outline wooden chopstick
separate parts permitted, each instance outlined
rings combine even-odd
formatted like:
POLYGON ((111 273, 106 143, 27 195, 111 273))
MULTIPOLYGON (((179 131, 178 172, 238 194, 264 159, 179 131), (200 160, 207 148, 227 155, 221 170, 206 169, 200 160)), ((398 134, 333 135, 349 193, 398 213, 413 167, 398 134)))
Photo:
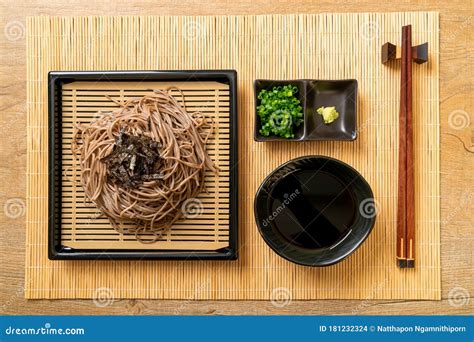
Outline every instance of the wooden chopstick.
POLYGON ((415 203, 414 196, 414 167, 413 144, 413 124, 412 101, 412 54, 411 31, 411 25, 407 25, 402 28, 402 45, 401 78, 400 106, 399 127, 399 166, 398 202, 397 215, 397 263, 400 268, 414 267, 414 230, 415 226, 414 207, 415 203))
POLYGON ((397 252, 397 263, 399 267, 403 268, 407 267, 406 239, 406 222, 406 202, 407 198, 406 194, 407 190, 406 184, 407 174, 406 162, 407 146, 406 139, 407 141, 407 121, 406 108, 407 98, 407 65, 409 64, 407 60, 407 30, 405 25, 402 29, 401 78, 399 125, 399 150, 398 173, 398 196, 397 219, 397 244, 396 248, 397 252))
POLYGON ((406 240, 407 262, 407 267, 413 268, 415 260, 414 247, 415 219, 414 176, 414 162, 413 139, 413 123, 412 100, 412 38, 411 25, 408 25, 406 31, 407 49, 407 54, 406 97, 406 197, 406 240))

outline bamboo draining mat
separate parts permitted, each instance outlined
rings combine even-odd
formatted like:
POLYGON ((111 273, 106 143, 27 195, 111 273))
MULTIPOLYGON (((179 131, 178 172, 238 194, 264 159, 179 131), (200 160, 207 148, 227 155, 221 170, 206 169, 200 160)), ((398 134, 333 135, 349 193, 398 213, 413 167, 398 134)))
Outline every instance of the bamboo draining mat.
POLYGON ((159 17, 29 18, 27 43, 28 113, 28 192, 26 280, 26 298, 93 298, 99 288, 108 288, 115 298, 240 299, 307 299, 334 298, 385 299, 440 299, 439 168, 439 34, 438 13, 412 13, 394 13, 197 17, 159 17), (239 145, 239 259, 235 261, 48 261, 47 256, 47 76, 48 70, 209 69, 236 69, 238 73, 239 145), (258 235, 253 216, 253 200, 256 189, 269 172, 288 159, 309 154, 328 155, 342 160, 358 169, 372 186, 379 208, 376 226, 366 242, 350 257, 337 265, 325 268, 310 268, 291 264, 274 254, 258 235), (255 143, 252 137, 254 109, 252 83, 255 78, 293 79, 300 78, 333 79, 356 78, 359 82, 358 115, 358 138, 355 142, 255 143), (429 42, 429 62, 413 69, 417 233, 416 269, 397 269, 395 259, 398 118, 400 81, 399 65, 383 66, 380 60, 380 47, 384 42, 400 42, 402 24, 413 24, 413 43, 429 42))
MULTIPOLYGON (((164 82, 87 82, 81 81, 63 85, 61 97, 62 103, 62 142, 61 231, 61 244, 66 247, 81 249, 150 249, 173 250, 215 250, 229 246, 229 171, 230 165, 229 150, 230 144, 229 121, 229 86, 218 82, 176 82, 172 84, 164 82), (106 96, 119 101, 151 94, 150 89, 167 89, 174 86, 180 89, 184 97, 187 110, 191 112, 200 111, 213 120, 215 130, 207 145, 208 153, 220 169, 219 176, 209 171, 206 175, 205 190, 198 197, 185 202, 181 210, 188 217, 179 221, 153 244, 136 241, 134 234, 120 234, 114 230, 106 217, 101 216, 93 203, 85 199, 83 187, 80 183, 79 162, 71 153, 71 144, 75 125, 89 123, 99 116, 98 111, 109 112, 119 107, 106 96)), ((182 104, 182 97, 178 91, 172 89, 171 94, 182 104)), ((154 236, 142 235, 145 240, 154 236)))

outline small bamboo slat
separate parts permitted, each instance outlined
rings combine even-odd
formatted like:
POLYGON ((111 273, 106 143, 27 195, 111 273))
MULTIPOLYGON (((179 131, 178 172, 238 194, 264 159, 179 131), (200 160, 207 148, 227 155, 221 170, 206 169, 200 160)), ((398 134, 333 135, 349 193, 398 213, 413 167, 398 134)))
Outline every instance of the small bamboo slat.
MULTIPOLYGON (((440 299, 441 289, 440 273, 439 106, 439 21, 437 12, 322 14, 206 17, 34 17, 27 20, 27 47, 28 145, 26 298, 94 298, 103 287, 115 298, 234 299, 262 299, 287 300, 336 298, 343 299, 440 299), (47 257, 47 72, 51 70, 182 70, 187 69, 234 69, 238 71, 239 146, 239 260, 231 261, 49 261, 47 257), (267 174, 283 162, 295 157, 316 154, 332 156, 351 165, 361 172, 373 189, 378 207, 377 222, 371 235, 355 253, 339 264, 324 268, 311 268, 295 265, 277 256, 260 237, 253 218, 253 199, 257 188, 267 174), (253 141, 254 106, 252 82, 256 79, 339 79, 354 78, 358 80, 358 139, 353 142, 257 143, 253 141), (398 269, 394 260, 396 253, 397 169, 398 159, 398 122, 400 71, 399 65, 386 66, 381 63, 380 46, 387 41, 399 44, 402 25, 412 24, 414 44, 429 42, 429 62, 413 68, 413 112, 417 265, 415 269, 398 269)), ((91 111, 103 106, 90 88, 91 111)), ((75 215, 83 220, 89 211, 77 206, 75 215)), ((72 96, 72 89, 64 91, 72 96)))
MULTIPOLYGON (((213 250, 229 247, 229 169, 230 165, 229 150, 230 143, 229 124, 229 85, 214 82, 81 82, 66 83, 62 88, 61 100, 62 116, 62 143, 60 152, 62 152, 61 221, 61 244, 66 247, 81 249, 112 249, 116 250, 131 249, 190 250, 213 250), (143 243, 136 240, 134 234, 121 234, 114 230, 107 218, 103 217, 93 204, 85 198, 84 190, 80 182, 80 170, 78 160, 72 156, 71 145, 75 125, 88 123, 100 116, 100 112, 107 112, 119 108, 110 98, 121 101, 152 94, 151 89, 169 89, 177 86, 181 92, 173 89, 170 93, 189 111, 200 111, 213 120, 215 132, 209 140, 207 147, 209 155, 219 167, 220 172, 218 176, 209 171, 206 175, 205 190, 196 199, 192 199, 193 211, 188 218, 180 220, 155 243, 143 243)), ((153 237, 144 235, 147 240, 153 237)), ((188 208, 182 208, 185 213, 188 208)))

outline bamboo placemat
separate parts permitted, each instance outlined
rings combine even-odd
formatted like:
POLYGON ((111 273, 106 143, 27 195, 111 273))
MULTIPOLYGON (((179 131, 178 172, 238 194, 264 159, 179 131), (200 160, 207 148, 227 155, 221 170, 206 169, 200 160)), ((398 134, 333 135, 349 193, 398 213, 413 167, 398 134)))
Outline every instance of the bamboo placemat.
POLYGON ((439 22, 437 13, 394 13, 197 17, 37 17, 28 19, 27 55, 28 119, 28 148, 26 298, 95 298, 105 287, 112 298, 239 299, 272 299, 279 305, 293 299, 345 298, 366 299, 440 299, 439 164, 439 96, 438 92, 439 62, 439 22), (232 261, 48 261, 47 256, 47 74, 48 70, 124 70, 225 69, 238 70, 239 148, 239 260, 232 261), (377 223, 369 238, 352 256, 337 265, 325 268, 310 268, 292 264, 277 256, 261 239, 253 219, 253 200, 257 187, 269 172, 288 159, 309 154, 328 155, 342 160, 359 170, 371 185, 378 205, 377 223), (254 109, 252 83, 255 78, 284 79, 308 78, 325 79, 356 78, 359 82, 358 115, 358 139, 353 142, 257 143, 253 141, 254 109), (395 262, 395 241, 399 84, 399 66, 380 64, 380 46, 387 41, 400 42, 402 24, 413 24, 413 44, 429 42, 429 62, 413 69, 416 193, 416 268, 399 270, 395 262))

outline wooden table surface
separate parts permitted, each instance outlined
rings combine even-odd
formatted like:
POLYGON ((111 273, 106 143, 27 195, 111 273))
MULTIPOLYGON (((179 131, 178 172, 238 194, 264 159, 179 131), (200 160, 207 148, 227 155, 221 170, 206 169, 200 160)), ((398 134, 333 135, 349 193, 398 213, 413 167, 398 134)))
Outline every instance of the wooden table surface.
POLYGON ((0 215, 0 314, 176 314, 314 314, 474 314, 474 300, 469 296, 474 294, 473 268, 474 186, 474 138, 473 111, 474 49, 473 42, 474 8, 471 1, 460 0, 440 1, 395 1, 389 2, 371 0, 358 2, 346 0, 336 5, 336 1, 246 0, 144 1, 117 1, 97 0, 93 1, 61 0, 50 1, 32 0, 1 0, 0 62, 0 149, 1 153, 0 176, 0 203, 3 209, 0 215), (121 300, 104 307, 96 306, 92 300, 25 300, 23 292, 25 253, 26 125, 26 113, 25 16, 49 15, 189 15, 270 14, 342 12, 428 11, 440 11, 440 52, 441 178, 441 237, 442 301, 401 301, 341 300, 293 301, 282 309, 264 301, 203 301, 121 300))

